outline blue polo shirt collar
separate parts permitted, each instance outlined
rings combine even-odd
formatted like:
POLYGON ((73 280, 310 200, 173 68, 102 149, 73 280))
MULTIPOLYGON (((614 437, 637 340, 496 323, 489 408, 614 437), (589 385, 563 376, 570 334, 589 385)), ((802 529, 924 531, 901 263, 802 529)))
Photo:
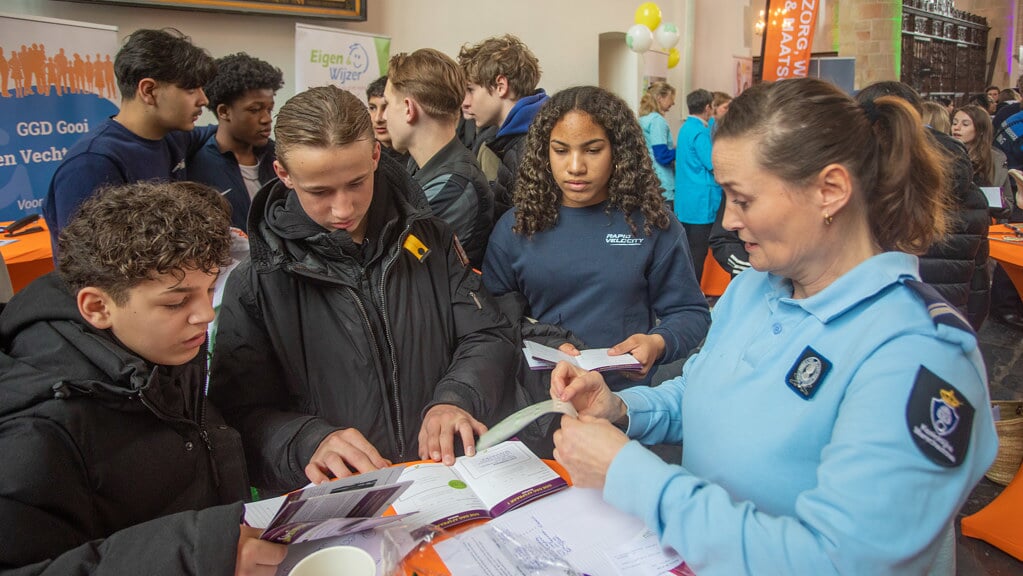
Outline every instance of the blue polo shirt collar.
POLYGON ((792 299, 792 285, 789 279, 772 274, 767 277, 772 290, 768 293, 768 303, 773 312, 781 304, 799 307, 823 323, 827 323, 863 301, 879 293, 892 285, 910 279, 919 280, 918 261, 916 256, 900 252, 884 252, 868 259, 858 265, 820 292, 808 298, 802 299, 792 299))

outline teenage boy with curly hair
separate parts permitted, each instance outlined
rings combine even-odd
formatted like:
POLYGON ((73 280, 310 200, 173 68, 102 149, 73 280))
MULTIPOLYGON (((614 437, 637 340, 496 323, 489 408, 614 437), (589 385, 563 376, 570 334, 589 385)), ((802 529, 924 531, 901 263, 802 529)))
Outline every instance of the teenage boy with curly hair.
POLYGON ((229 260, 229 220, 223 199, 213 190, 200 184, 139 182, 101 191, 88 200, 60 235, 60 272, 42 277, 17 294, 0 317, 0 448, 8 465, 0 468, 0 569, 19 568, 18 573, 57 575, 93 573, 169 575, 271 573, 285 556, 285 547, 257 539, 261 531, 240 525, 248 484, 240 439, 205 397, 207 325, 213 320, 211 293, 220 268, 229 260))
POLYGON ((232 206, 232 225, 244 231, 247 227, 246 219, 251 203, 251 199, 262 186, 276 177, 273 168, 275 149, 271 134, 275 94, 284 84, 281 70, 264 61, 242 52, 216 59, 217 74, 204 88, 208 101, 207 108, 218 117, 217 133, 188 161, 187 172, 190 180, 204 183, 218 189, 232 206))

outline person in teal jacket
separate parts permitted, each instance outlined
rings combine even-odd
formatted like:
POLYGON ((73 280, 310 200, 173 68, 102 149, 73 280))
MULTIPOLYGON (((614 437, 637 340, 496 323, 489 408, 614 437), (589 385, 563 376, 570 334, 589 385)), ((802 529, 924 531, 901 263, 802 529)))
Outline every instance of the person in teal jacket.
POLYGON ((676 147, 675 178, 676 195, 675 212, 686 232, 697 280, 702 279, 703 265, 708 252, 709 237, 721 199, 722 192, 715 179, 712 157, 711 132, 708 123, 712 113, 713 96, 708 90, 698 89, 687 95, 688 117, 680 128, 676 147))
POLYGON ((715 307, 711 329, 702 349, 687 360, 681 376, 660 386, 611 393, 600 376, 560 364, 552 375, 552 396, 573 402, 581 417, 563 417, 553 452, 578 486, 602 488, 605 501, 640 517, 699 574, 950 574, 956 512, 994 459, 998 444, 990 411, 985 367, 969 324, 929 286, 919 281, 916 256, 943 235, 948 191, 941 161, 912 107, 899 98, 883 97, 864 109, 831 85, 813 78, 758 85, 736 98, 716 134, 714 161, 728 202, 723 226, 737 232, 749 250, 752 269, 736 277, 715 307), (686 442, 681 465, 666 464, 640 444, 686 442))
POLYGON ((674 212, 675 180, 674 168, 675 156, 670 126, 665 115, 675 105, 676 89, 665 82, 655 82, 647 89, 641 100, 638 113, 639 121, 654 170, 661 184, 663 195, 668 212, 674 212))

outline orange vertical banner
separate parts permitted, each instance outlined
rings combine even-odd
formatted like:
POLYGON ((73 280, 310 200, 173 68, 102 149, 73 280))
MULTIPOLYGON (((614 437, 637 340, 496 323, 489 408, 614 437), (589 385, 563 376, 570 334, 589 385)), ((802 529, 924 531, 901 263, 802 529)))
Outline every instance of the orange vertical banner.
POLYGON ((765 18, 765 46, 763 56, 763 82, 807 76, 818 8, 820 0, 783 0, 781 8, 772 8, 765 18))

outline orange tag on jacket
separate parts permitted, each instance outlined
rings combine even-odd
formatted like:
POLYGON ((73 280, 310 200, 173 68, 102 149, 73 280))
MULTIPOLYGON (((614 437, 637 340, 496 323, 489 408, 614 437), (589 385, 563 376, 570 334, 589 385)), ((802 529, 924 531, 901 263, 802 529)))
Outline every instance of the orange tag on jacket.
POLYGON ((422 241, 412 234, 408 234, 403 244, 403 248, 405 249, 415 256, 421 263, 430 252, 429 248, 425 246, 422 241))

